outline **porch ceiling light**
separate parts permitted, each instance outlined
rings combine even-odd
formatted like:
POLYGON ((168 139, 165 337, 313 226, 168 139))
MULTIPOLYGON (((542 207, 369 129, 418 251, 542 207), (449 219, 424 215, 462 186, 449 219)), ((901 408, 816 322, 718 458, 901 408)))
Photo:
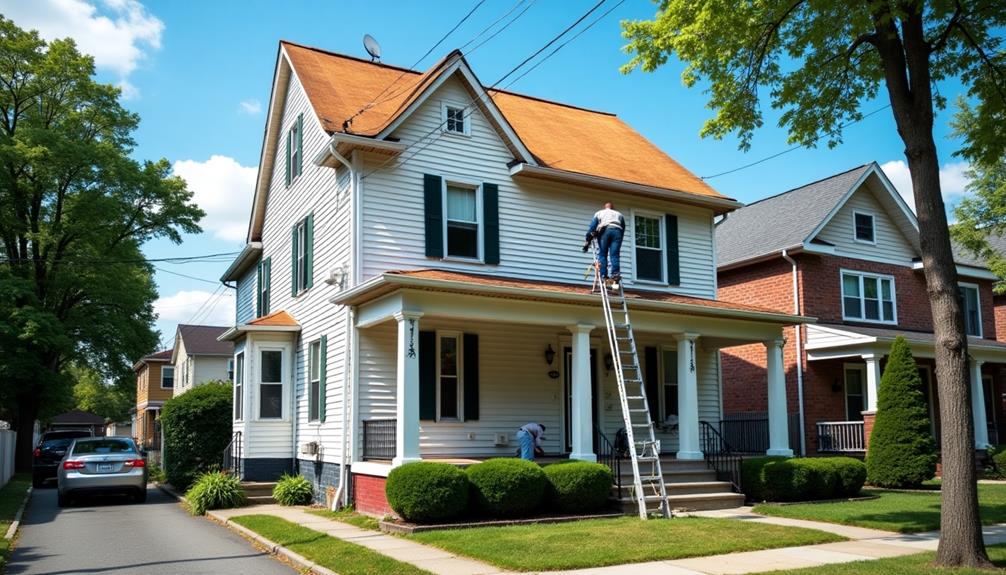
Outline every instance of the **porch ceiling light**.
POLYGON ((544 353, 545 359, 548 365, 552 365, 555 358, 556 352, 549 343, 548 346, 544 353))

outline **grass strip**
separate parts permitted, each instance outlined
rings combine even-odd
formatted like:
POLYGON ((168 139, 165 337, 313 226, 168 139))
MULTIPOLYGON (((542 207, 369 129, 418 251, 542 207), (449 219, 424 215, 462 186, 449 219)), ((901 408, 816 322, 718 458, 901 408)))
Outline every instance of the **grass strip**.
POLYGON ((822 531, 745 522, 736 520, 691 517, 642 521, 633 516, 610 519, 597 519, 563 523, 480 528, 423 532, 407 536, 413 540, 477 559, 508 569, 523 571, 573 569, 701 556, 840 541, 845 538, 822 531))
POLYGON ((247 515, 231 518, 233 522, 245 527, 273 542, 287 548, 309 560, 343 575, 379 575, 383 574, 404 575, 423 574, 430 573, 414 566, 391 558, 359 545, 344 541, 273 516, 263 515, 247 515))
POLYGON ((337 511, 323 510, 309 510, 308 512, 315 515, 349 524, 360 528, 377 531, 380 530, 378 519, 358 513, 351 506, 337 511))
POLYGON ((2 573, 9 559, 10 553, 10 542, 3 537, 25 499, 27 490, 31 485, 31 473, 17 473, 11 479, 0 491, 0 573, 2 573))
POLYGON ((1002 574, 1001 568, 1006 566, 1006 544, 988 546, 989 557, 1000 569, 991 570, 971 569, 943 569, 934 567, 932 563, 936 553, 929 552, 911 555, 866 561, 826 565, 795 570, 772 572, 777 575, 919 575, 983 575, 1002 574))

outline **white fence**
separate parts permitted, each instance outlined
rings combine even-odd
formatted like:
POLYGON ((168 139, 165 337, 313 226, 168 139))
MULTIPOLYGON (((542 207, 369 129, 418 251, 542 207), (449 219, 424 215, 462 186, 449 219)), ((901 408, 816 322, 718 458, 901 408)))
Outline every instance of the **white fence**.
POLYGON ((0 487, 6 485, 14 473, 16 437, 16 432, 9 430, 0 430, 0 487))

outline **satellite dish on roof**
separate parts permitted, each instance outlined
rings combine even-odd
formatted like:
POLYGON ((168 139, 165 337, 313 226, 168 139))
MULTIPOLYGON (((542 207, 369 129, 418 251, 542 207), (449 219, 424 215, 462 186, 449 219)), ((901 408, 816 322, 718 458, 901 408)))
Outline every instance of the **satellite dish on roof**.
POLYGON ((380 46, 376 39, 369 34, 365 34, 363 38, 363 43, 366 50, 373 60, 371 61, 380 60, 381 56, 381 51, 380 46))

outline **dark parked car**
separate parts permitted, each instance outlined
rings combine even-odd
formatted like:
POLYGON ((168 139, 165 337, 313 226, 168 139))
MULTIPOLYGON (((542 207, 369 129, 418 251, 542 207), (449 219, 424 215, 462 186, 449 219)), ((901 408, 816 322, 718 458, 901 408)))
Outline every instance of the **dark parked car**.
POLYGON ((41 487, 46 480, 56 478, 59 465, 73 440, 79 438, 88 438, 94 436, 90 429, 70 429, 66 430, 47 431, 43 434, 38 445, 34 451, 32 469, 34 487, 41 487))
POLYGON ((98 437, 74 439, 58 470, 58 492, 57 505, 63 507, 69 505, 73 497, 79 495, 113 493, 131 495, 137 503, 146 501, 147 472, 145 459, 133 440, 127 437, 98 437))

